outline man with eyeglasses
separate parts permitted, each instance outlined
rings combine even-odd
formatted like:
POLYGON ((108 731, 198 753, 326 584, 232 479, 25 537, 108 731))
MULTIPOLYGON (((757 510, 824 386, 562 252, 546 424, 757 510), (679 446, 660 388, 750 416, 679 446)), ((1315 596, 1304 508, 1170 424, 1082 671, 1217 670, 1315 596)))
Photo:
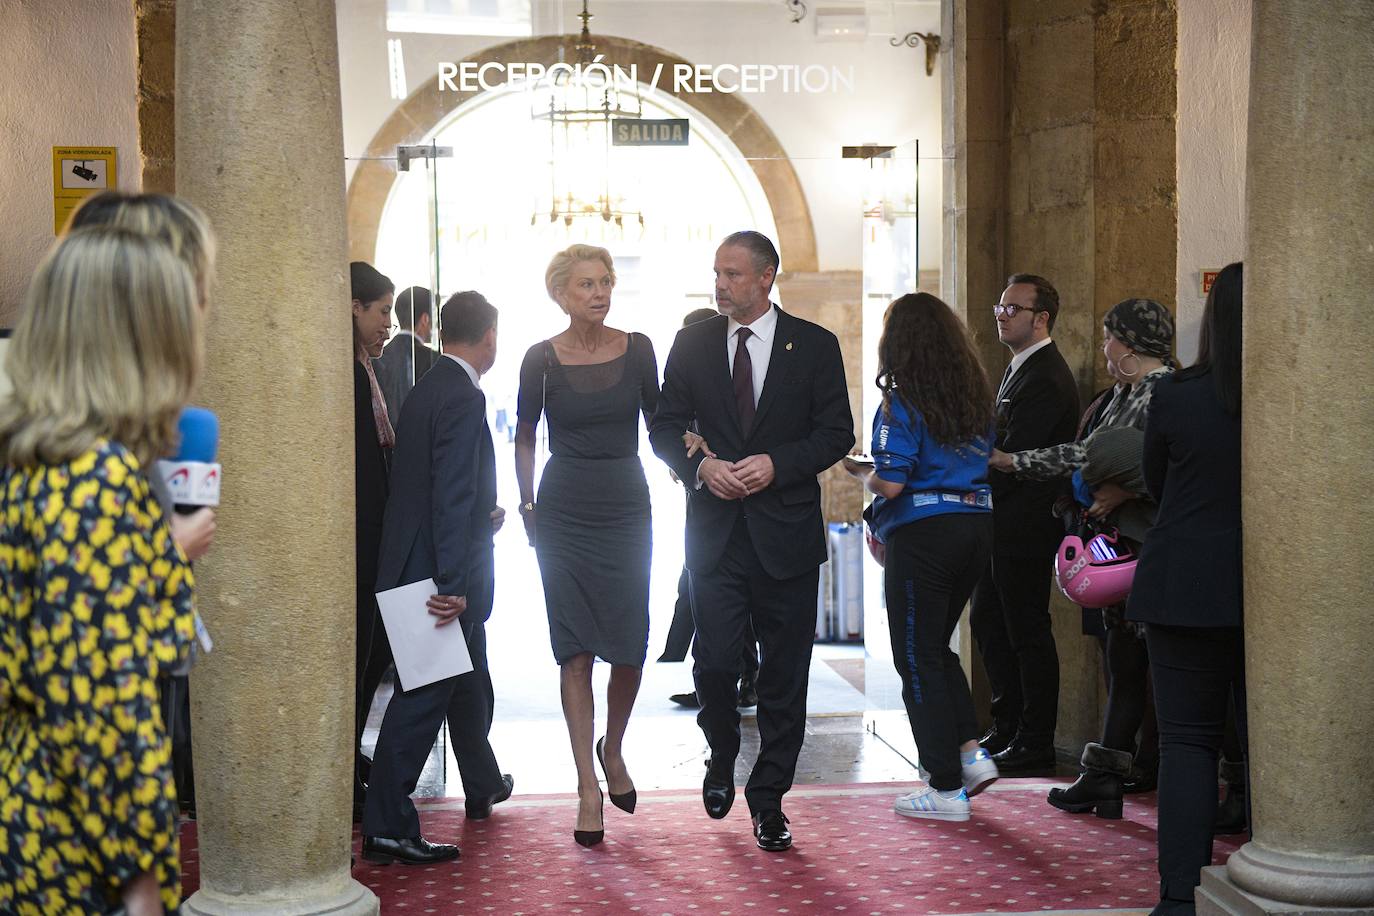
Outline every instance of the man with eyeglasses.
MULTIPOLYGON (((1057 715, 1059 668, 1049 612, 1051 559, 1062 537, 1062 524, 1051 512, 1061 482, 1016 479, 1013 475, 989 470, 993 495, 994 549, 990 564, 972 595, 971 627, 987 672, 992 694, 992 729, 979 741, 1004 775, 1052 770, 1055 764, 1054 737, 1057 715)), ((1079 414, 1079 400, 1074 375, 1050 337, 1059 309, 1059 294, 1046 279, 1032 274, 1014 274, 993 311, 999 338, 1013 354, 997 391, 997 448, 1009 452, 1058 444, 1073 439, 1079 414)))

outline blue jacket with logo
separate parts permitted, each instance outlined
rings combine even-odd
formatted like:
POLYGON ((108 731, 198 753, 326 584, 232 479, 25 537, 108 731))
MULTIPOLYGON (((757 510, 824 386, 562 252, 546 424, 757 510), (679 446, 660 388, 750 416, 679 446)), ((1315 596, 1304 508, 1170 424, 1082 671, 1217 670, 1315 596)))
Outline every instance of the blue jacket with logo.
POLYGON ((921 414, 894 394, 890 399, 890 418, 880 407, 874 418, 871 449, 877 476, 886 481, 905 484, 901 495, 892 499, 876 497, 866 516, 879 539, 884 541, 898 528, 927 517, 948 513, 990 512, 992 507, 991 489, 988 478, 988 459, 992 448, 993 432, 955 447, 943 446, 933 438, 921 414))

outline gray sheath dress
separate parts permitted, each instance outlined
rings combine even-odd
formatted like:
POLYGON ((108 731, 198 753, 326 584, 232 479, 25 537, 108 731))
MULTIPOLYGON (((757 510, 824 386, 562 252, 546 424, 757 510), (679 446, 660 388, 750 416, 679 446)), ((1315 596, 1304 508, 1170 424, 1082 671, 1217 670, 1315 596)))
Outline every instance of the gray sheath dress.
POLYGON ((539 480, 536 549, 545 595, 553 653, 559 664, 588 651, 612 664, 642 666, 646 655, 649 623, 648 604, 651 551, 651 510, 647 485, 638 454, 640 418, 656 410, 659 389, 655 354, 647 336, 631 333, 625 355, 605 363, 562 366, 551 343, 542 342, 529 349, 521 367, 518 413, 519 420, 536 425, 543 414, 549 422, 550 457, 539 480))

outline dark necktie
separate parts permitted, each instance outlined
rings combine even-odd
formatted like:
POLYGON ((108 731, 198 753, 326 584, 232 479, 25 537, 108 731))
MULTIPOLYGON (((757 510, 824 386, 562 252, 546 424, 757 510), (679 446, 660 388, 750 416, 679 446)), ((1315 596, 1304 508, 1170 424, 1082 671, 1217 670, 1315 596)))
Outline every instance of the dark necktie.
POLYGON ((755 414, 754 389, 752 363, 747 346, 747 341, 752 333, 747 327, 741 327, 737 333, 737 343, 732 370, 733 389, 737 406, 742 432, 748 436, 755 414))
POLYGON ((1000 401, 1005 390, 1008 382, 1012 374, 1012 364, 1010 363, 1005 371, 997 393, 997 399, 1000 401))

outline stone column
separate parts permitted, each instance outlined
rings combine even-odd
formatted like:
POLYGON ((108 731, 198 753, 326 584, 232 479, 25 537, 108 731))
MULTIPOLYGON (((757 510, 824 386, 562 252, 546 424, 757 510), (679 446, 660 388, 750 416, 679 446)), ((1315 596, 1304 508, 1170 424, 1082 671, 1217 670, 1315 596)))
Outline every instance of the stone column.
POLYGON ((1245 610, 1250 766, 1255 836, 1223 868, 1206 869, 1198 894, 1199 912, 1312 912, 1318 908, 1374 908, 1374 793, 1370 787, 1367 738, 1374 715, 1374 582, 1367 560, 1374 541, 1368 506, 1374 487, 1374 411, 1365 380, 1374 341, 1368 305, 1374 277, 1374 86, 1374 7, 1365 0, 1337 0, 1315 5, 1255 0, 1248 132, 1243 463, 1246 592, 1245 610))
POLYGON ((377 914, 375 895, 350 877, 350 821, 354 688, 354 538, 351 345, 346 266, 343 156, 335 16, 333 0, 183 1, 176 9, 176 170, 178 191, 207 210, 219 239, 202 401, 219 413, 225 482, 215 549, 197 568, 200 609, 215 638, 215 651, 195 668, 192 679, 201 887, 183 908, 190 913, 377 914))
POLYGON ((998 338, 990 310, 1003 291, 1003 251, 1006 159, 1002 67, 1005 53, 1003 0, 943 0, 941 21, 942 145, 944 175, 943 242, 940 296, 965 320, 980 355, 993 375, 1000 377, 1007 353, 998 338))
MULTIPOLYGON (((979 355, 992 377, 999 377, 1006 363, 1005 350, 998 340, 990 309, 1003 290, 1003 211, 1006 173, 1003 116, 1004 0, 942 0, 939 61, 942 89, 943 235, 939 296, 964 320, 979 355)), ((972 637, 967 613, 958 626, 958 651, 978 709, 986 711, 990 691, 972 637)))

